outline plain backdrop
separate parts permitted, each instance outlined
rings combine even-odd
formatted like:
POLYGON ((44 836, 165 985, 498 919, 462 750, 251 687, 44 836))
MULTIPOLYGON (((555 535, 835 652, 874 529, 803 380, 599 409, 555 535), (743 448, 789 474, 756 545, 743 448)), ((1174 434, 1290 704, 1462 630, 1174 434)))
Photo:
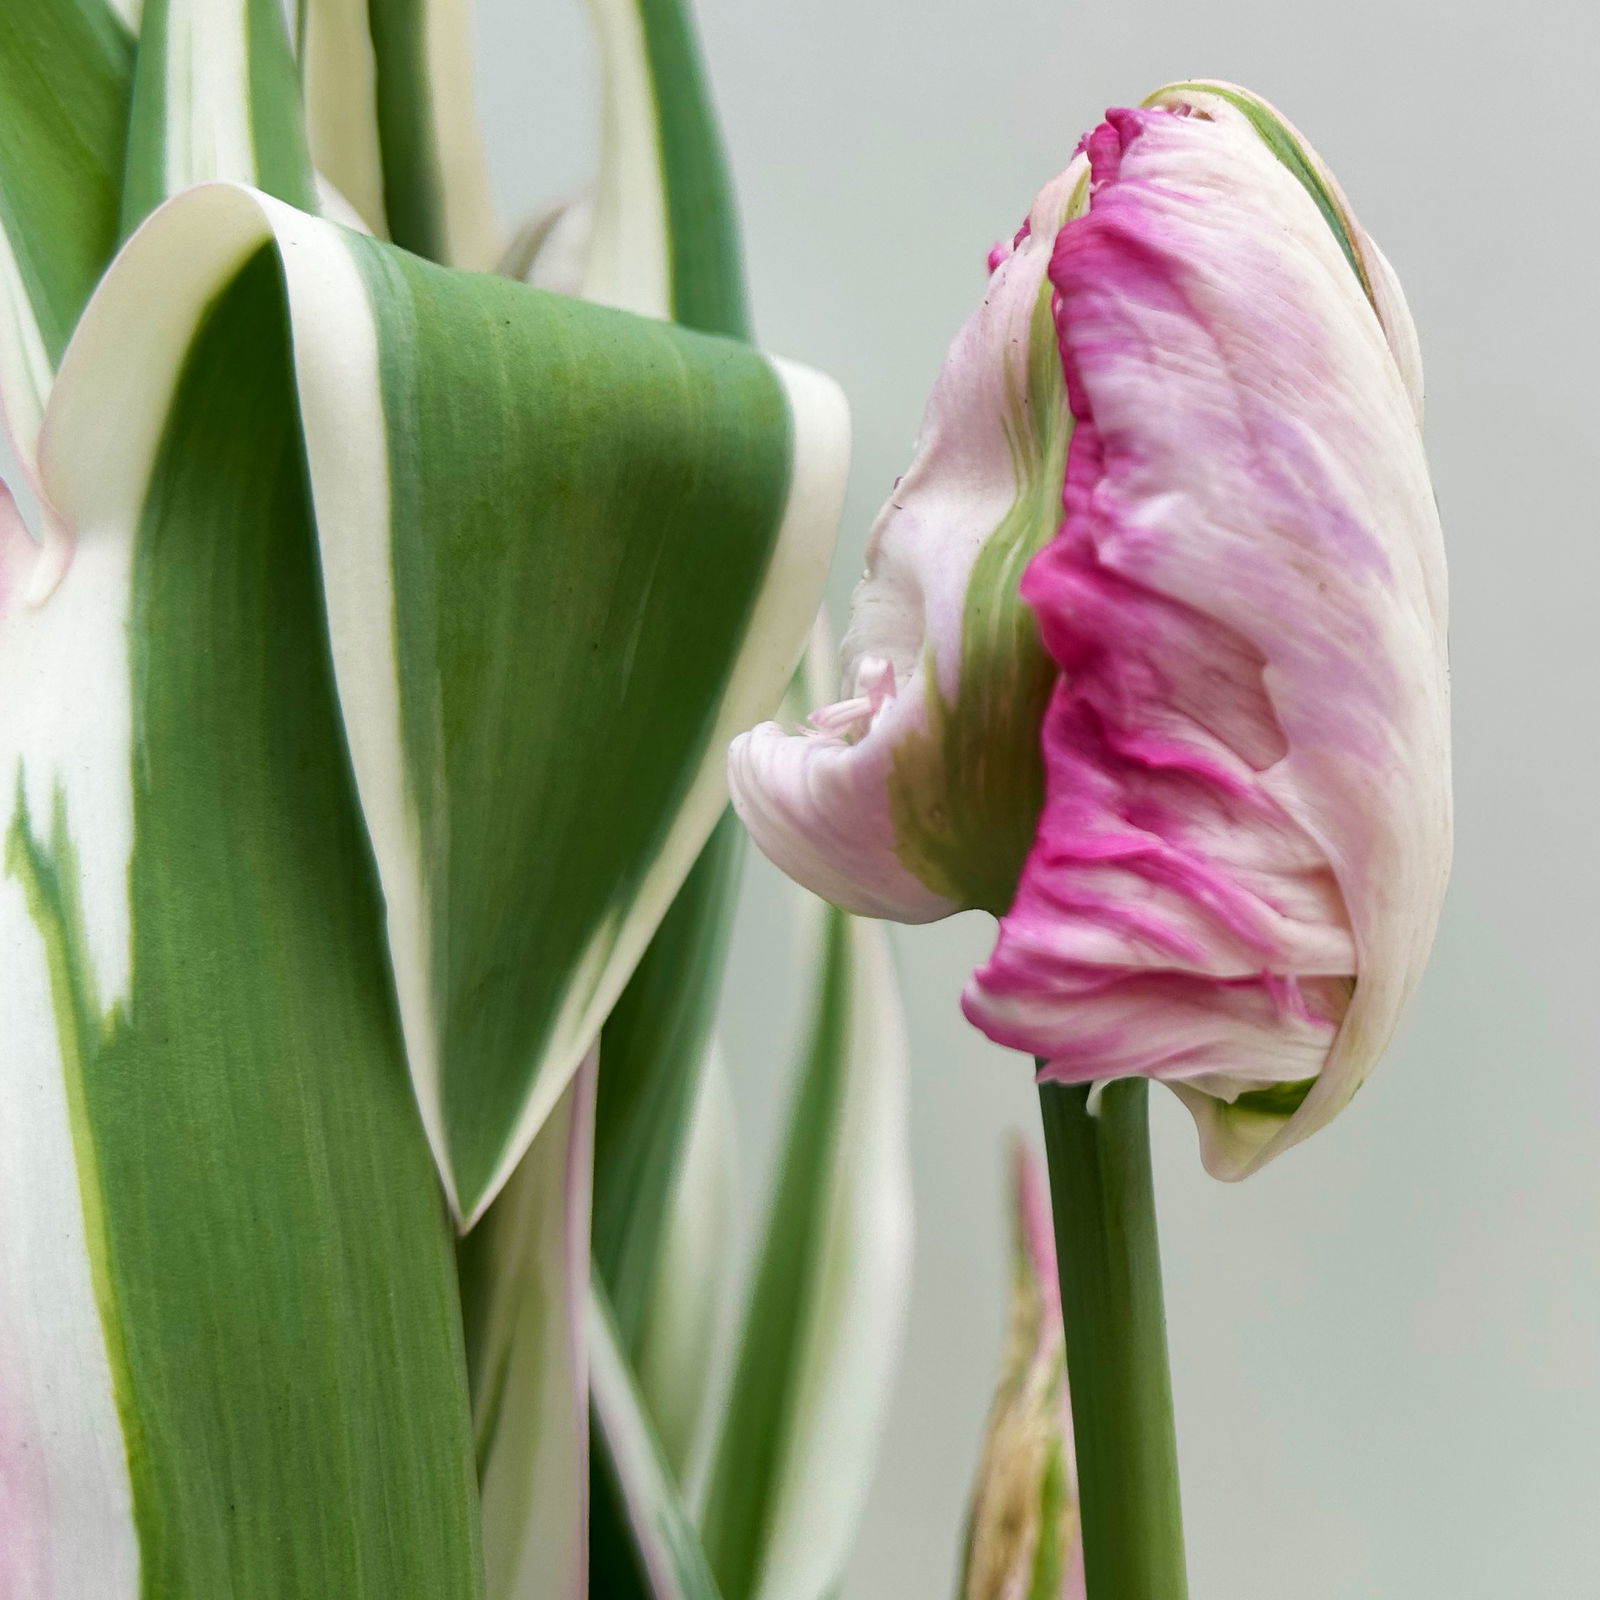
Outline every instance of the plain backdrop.
MULTIPOLYGON (((1176 78, 1220 75, 1266 94, 1316 143, 1404 278, 1427 357, 1429 445, 1451 550, 1458 832, 1456 874, 1434 962, 1403 1038, 1345 1117, 1245 1186, 1223 1187, 1201 1173, 1187 1116, 1157 1095, 1156 1153, 1194 1600, 1587 1600, 1600 1594, 1600 930, 1600 529, 1594 489, 1600 446, 1600 190, 1595 181, 1597 11, 1588 5, 1467 0, 1161 0, 1094 6, 1027 0, 700 0, 700 22, 739 185, 758 332, 767 347, 834 373, 852 401, 857 448, 831 598, 840 620, 874 510, 909 457, 922 403, 949 339, 982 294, 984 257, 1102 112, 1176 78)), ((1003 1135, 1035 1117, 1027 1063, 987 1044, 960 1019, 956 995, 993 929, 976 916, 895 934, 910 1015, 919 1239, 909 1333, 881 1467, 850 1575, 853 1600, 928 1600, 951 1592, 965 1496, 998 1352, 1004 1309, 1003 1135)), ((510 221, 585 181, 596 150, 594 63, 577 0, 479 0, 480 81, 500 200, 510 221)), ((751 872, 726 1013, 753 1196, 763 1176, 789 1082, 794 1001, 787 905, 767 874, 751 872)))

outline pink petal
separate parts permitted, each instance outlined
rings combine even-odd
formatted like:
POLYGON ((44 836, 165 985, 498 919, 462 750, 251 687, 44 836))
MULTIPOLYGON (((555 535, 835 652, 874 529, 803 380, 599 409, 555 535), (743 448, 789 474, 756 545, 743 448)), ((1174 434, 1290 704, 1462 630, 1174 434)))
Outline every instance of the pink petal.
MULTIPOLYGON (((1075 1082, 1140 1073, 1185 1084, 1212 1171, 1237 1177, 1334 1115, 1389 1039, 1430 945, 1449 859, 1443 551, 1408 382, 1373 308, 1318 207, 1236 111, 1221 105, 1198 116, 1167 109, 1113 111, 1087 142, 1095 184, 1089 215, 1060 230, 1051 267, 1062 359, 1075 418, 1060 531, 1024 579, 1048 649, 1063 671, 1043 729, 1048 794, 1037 837, 993 956, 966 991, 967 1015, 997 1041, 1048 1059, 1047 1076, 1075 1082), (1226 1104, 1248 1089, 1317 1076, 1317 1084, 1291 1121, 1230 1115, 1226 1104)), ((1389 273, 1387 322, 1404 308, 1389 273)))
POLYGON ((926 409, 916 455, 875 522, 844 645, 841 699, 812 713, 806 732, 767 723, 732 743, 728 771, 733 806, 764 853, 798 882, 848 911, 907 922, 925 922, 973 905, 989 903, 983 885, 999 875, 1007 901, 1037 806, 1037 742, 1032 715, 1012 731, 1035 782, 1032 796, 998 769, 986 792, 994 805, 973 801, 973 763, 952 759, 945 731, 956 725, 997 769, 1005 768, 1004 709, 1027 709, 1012 680, 1042 681, 1049 669, 1029 628, 1013 654, 995 618, 1015 599, 1014 579, 982 616, 999 641, 986 649, 982 682, 966 683, 974 569, 997 534, 1014 540, 1022 517, 1032 550, 1053 528, 1065 401, 1053 350, 1045 367, 1048 385, 1042 394, 1028 355, 1049 333, 1047 275, 1055 232, 1088 168, 1080 159, 1042 191, 1011 245, 996 247, 984 302, 955 338, 926 409), (1037 466, 1053 443, 1055 465, 1042 495, 1037 466))

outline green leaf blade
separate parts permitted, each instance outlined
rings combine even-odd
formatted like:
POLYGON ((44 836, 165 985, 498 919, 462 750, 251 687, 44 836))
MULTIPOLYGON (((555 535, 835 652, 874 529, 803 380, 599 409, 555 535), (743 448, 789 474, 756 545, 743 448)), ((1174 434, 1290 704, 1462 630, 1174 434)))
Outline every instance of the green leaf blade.
POLYGON ((613 1600, 722 1600, 691 1521, 667 1467, 610 1314, 603 1287, 596 1278, 588 1303, 585 1323, 590 1354, 597 1465, 603 1483, 595 1502, 607 1518, 602 1567, 596 1564, 597 1592, 613 1600))
MULTIPOLYGON (((93 744, 94 719, 66 718, 41 769, 66 756, 65 827, 85 832, 96 804, 125 805, 131 826, 125 883, 127 947, 117 974, 107 840, 96 836, 82 875, 92 916, 61 921, 79 995, 94 997, 97 1025, 77 1027, 82 1120, 76 1159, 100 1217, 100 1302, 121 1420, 145 1592, 173 1599, 308 1594, 472 1600, 482 1592, 474 1476, 450 1232, 409 1088, 383 939, 381 903, 339 729, 304 478, 278 269, 270 257, 253 262, 200 328, 159 430, 148 477, 129 520, 78 519, 77 548, 50 606, 70 625, 87 595, 115 604, 119 544, 127 540, 126 575, 127 733, 93 744)), ((85 503, 96 462, 47 463, 47 482, 67 506, 85 503)), ((71 357, 56 399, 76 392, 71 357)))
POLYGON ((93 522, 142 490, 173 359, 215 284, 264 239, 276 237, 288 280, 297 382, 341 712, 386 901, 391 953, 419 1105, 460 1219, 471 1222, 510 1173, 585 1053, 723 807, 725 741, 777 699, 799 653, 822 583, 842 493, 848 431, 841 397, 828 381, 736 345, 482 276, 450 272, 237 188, 191 189, 139 232, 103 288, 72 351, 82 377, 54 412, 57 466, 68 441, 93 464, 56 500, 75 522, 93 522), (141 292, 154 273, 171 290, 159 303, 141 292))
MULTIPOLYGON (((487 166, 476 122, 470 54, 473 16, 467 0, 367 0, 367 30, 371 42, 377 142, 389 235, 397 244, 433 262, 486 271, 500 255, 501 241, 490 200, 487 166)), ((317 112, 331 119, 336 113, 323 100, 317 112)), ((343 93, 341 85, 328 85, 328 94, 343 93)), ((347 4, 349 0, 317 0, 321 3, 347 4)))
POLYGON ((34 0, 0 9, 0 407, 26 469, 30 470, 37 432, 52 378, 78 317, 115 246, 132 72, 133 44, 126 30, 102 0, 34 0))
MULTIPOLYGON (((385 329, 384 366, 401 715, 427 900, 442 912, 429 984, 439 1038, 440 1132, 466 1217, 493 1193, 592 1039, 710 826, 721 792, 721 730, 747 645, 766 651, 758 609, 775 570, 794 488, 791 398, 773 368, 751 352, 497 279, 463 278, 367 243, 357 248, 385 329), (492 516, 489 507, 539 507, 525 531, 492 516)), ((783 660, 798 652, 800 607, 784 600, 783 660)))
POLYGON ((139 39, 129 123, 126 177, 122 197, 122 231, 125 237, 163 201, 189 185, 210 181, 243 182, 304 209, 316 209, 315 187, 305 137, 298 80, 279 0, 146 0, 139 39))
POLYGON ((816 1006, 804 1070, 792 1109, 777 1190, 762 1247, 702 1523, 708 1553, 726 1600, 822 1600, 837 1587, 868 1485, 903 1316, 910 1257, 908 1094, 904 1031, 884 928, 823 908, 816 1006))

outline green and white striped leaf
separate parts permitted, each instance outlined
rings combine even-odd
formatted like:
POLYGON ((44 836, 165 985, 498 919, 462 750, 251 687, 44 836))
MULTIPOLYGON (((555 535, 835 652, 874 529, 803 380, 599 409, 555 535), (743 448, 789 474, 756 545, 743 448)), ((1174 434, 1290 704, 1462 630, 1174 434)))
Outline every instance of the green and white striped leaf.
MULTIPOLYGON (((732 1125, 716 1121, 720 1076, 711 1035, 742 855, 742 829, 725 813, 607 1025, 598 1151, 596 1257, 628 1353, 676 1469, 691 1472, 709 1414, 711 1359, 730 1274, 726 1220, 717 1210, 730 1175, 723 1152, 709 1147, 713 1137, 733 1143, 732 1125), (683 1271, 693 1271, 694 1290, 680 1294, 683 1271)), ((596 193, 555 212, 526 232, 516 269, 603 302, 737 336, 747 332, 743 279, 728 172, 687 8, 676 0, 592 0, 590 11, 600 50, 604 102, 601 173, 596 193)))
POLYGON ((640 1390, 673 1476, 690 1507, 697 1505, 710 1462, 721 1398, 719 1379, 737 1309, 738 1219, 740 1200, 737 1130, 731 1083, 720 1050, 714 1044, 708 1049, 696 1089, 681 1160, 666 1206, 654 1281, 635 1341, 633 1360, 640 1390))
POLYGON ((387 905, 390 944, 419 1104, 458 1215, 470 1222, 504 1181, 571 1077, 723 805, 722 750, 729 733, 776 700, 817 597, 842 489, 846 431, 842 401, 827 381, 743 349, 487 277, 455 274, 238 189, 208 185, 174 201, 132 241, 87 314, 69 360, 84 379, 51 411, 58 458, 95 456, 97 486, 129 517, 147 480, 155 430, 200 306, 269 237, 283 262, 340 705, 387 905))
POLYGON ((39 1476, 19 1520, 48 1544, 11 1591, 62 1597, 267 1600, 289 1594, 472 1600, 482 1592, 477 1503, 451 1239, 409 1087, 383 938, 382 906, 338 724, 278 271, 268 257, 184 307, 182 275, 133 259, 133 285, 108 283, 65 361, 44 423, 42 482, 72 533, 44 552, 13 533, 0 586, 0 772, 8 792, 0 944, 7 954, 0 1100, 6 1107, 4 1282, 7 1387, 32 1405, 7 1414, 39 1476), (186 319, 168 370, 150 381, 128 324, 186 319))
POLYGON ((191 185, 219 180, 251 185, 305 209, 315 209, 315 188, 306 146, 298 80, 288 42, 281 0, 145 0, 138 43, 122 200, 122 231, 126 236, 163 201, 191 185))
POLYGON ((300 67, 309 153, 315 169, 346 201, 373 235, 387 239, 383 161, 377 118, 376 63, 365 0, 297 0, 296 52, 300 67))
POLYGON ((581 1600, 588 1592, 589 1384, 583 1313, 589 1278, 589 1217, 593 1164, 596 1055, 591 1053, 493 1207, 460 1247, 462 1294, 472 1388, 489 1600, 526 1600, 532 1596, 581 1600))
POLYGON ((311 154, 315 165, 375 232, 428 259, 472 270, 490 270, 505 246, 492 204, 488 168, 476 114, 472 64, 473 8, 470 0, 300 0, 299 42, 311 154))
POLYGON ((607 1021, 604 1034, 605 1070, 600 1088, 596 1156, 594 1255, 625 1348, 637 1365, 645 1326, 663 1274, 662 1260, 693 1126, 704 1110, 714 1055, 711 1032, 730 930, 727 909, 738 878, 741 834, 736 820, 726 813, 661 923, 652 945, 607 1021))
POLYGON ((606 1507, 617 1519, 602 1542, 597 1542, 593 1592, 613 1600, 636 1595, 642 1600, 721 1600, 681 1495, 664 1457, 609 1310, 603 1286, 596 1277, 585 1313, 600 1484, 597 1505, 606 1507))
POLYGON ((908 1287, 911 1224, 906 1043, 885 928, 822 907, 818 996, 804 1068, 792 1109, 777 1190, 746 1313, 740 1349, 702 1520, 706 1550, 725 1600, 825 1600, 836 1592, 871 1477, 899 1343, 908 1287))
POLYGON ((20 463, 31 476, 40 422, 55 370, 77 319, 115 246, 132 77, 133 44, 126 28, 104 0, 29 0, 0 7, 0 407, 20 463))
POLYGON ((670 316, 686 326, 730 334, 747 334, 748 322, 732 188, 689 12, 681 0, 588 0, 601 55, 603 104, 602 161, 593 205, 584 297, 649 315, 670 316))

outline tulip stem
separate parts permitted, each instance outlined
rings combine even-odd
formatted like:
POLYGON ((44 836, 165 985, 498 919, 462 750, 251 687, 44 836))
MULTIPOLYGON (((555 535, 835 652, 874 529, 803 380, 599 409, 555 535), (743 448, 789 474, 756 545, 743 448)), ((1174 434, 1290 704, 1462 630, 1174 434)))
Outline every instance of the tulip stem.
POLYGON ((1131 1078, 1109 1082, 1091 1105, 1089 1087, 1041 1083, 1040 1097, 1050 1181, 1074 1426, 1088 1600, 1185 1600, 1187 1592, 1173 1411, 1149 1144, 1147 1079, 1131 1078))

